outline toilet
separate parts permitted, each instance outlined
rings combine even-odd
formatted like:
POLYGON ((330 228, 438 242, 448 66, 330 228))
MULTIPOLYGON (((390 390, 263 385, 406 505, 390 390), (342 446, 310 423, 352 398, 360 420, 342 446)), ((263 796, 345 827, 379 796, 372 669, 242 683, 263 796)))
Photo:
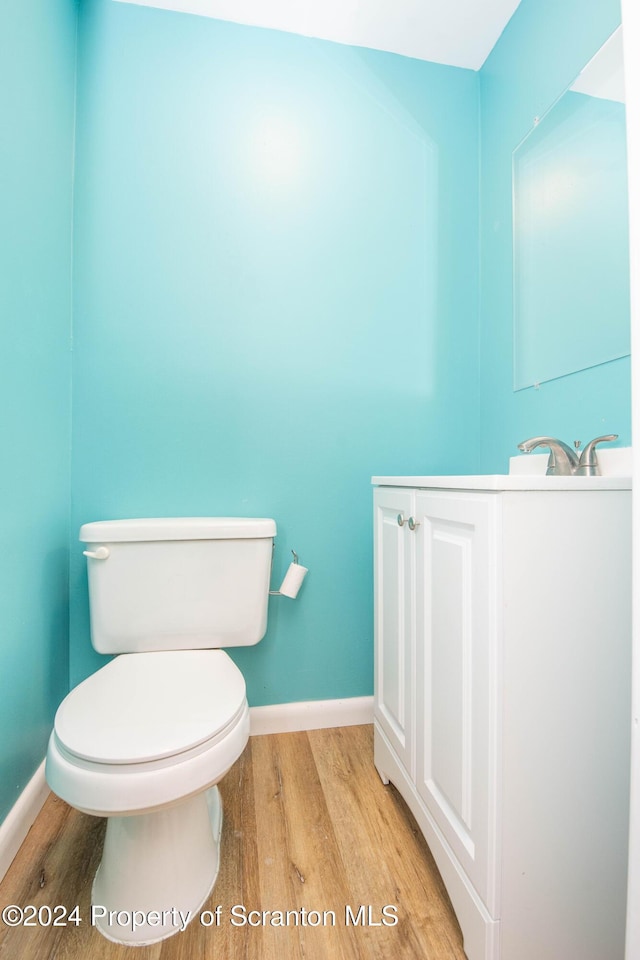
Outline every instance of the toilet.
POLYGON ((256 644, 266 633, 270 571, 276 524, 272 519, 226 518, 162 518, 86 523, 79 532, 88 564, 91 640, 96 651, 116 656, 69 693, 58 709, 48 748, 45 776, 56 795, 80 811, 108 819, 102 859, 93 883, 91 921, 109 940, 130 945, 153 944, 181 930, 195 917, 211 892, 218 873, 222 811, 217 784, 243 752, 249 737, 249 715, 244 677, 223 648, 256 644))

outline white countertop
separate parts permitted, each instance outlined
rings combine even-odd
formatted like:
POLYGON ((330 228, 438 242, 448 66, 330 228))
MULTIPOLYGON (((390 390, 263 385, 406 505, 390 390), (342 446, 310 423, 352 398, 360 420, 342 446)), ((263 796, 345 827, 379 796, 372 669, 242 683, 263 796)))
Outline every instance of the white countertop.
POLYGON ((631 448, 615 448, 598 452, 602 475, 597 477, 546 477, 547 455, 523 455, 510 458, 509 474, 465 475, 373 476, 372 485, 383 486, 440 489, 458 489, 484 491, 566 491, 621 490, 631 489, 631 448))
POLYGON ((496 475, 437 476, 372 477, 372 484, 382 486, 440 489, 460 489, 484 491, 565 491, 621 490, 632 489, 631 477, 552 477, 529 475, 494 474, 496 475))

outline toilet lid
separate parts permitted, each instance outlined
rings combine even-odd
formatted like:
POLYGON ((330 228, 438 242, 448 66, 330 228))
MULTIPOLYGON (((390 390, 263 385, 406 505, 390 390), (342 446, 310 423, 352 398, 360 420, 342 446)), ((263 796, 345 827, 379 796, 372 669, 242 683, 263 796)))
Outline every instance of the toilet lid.
POLYGON ((193 748, 217 735, 234 720, 245 704, 245 683, 242 674, 223 650, 197 650, 193 651, 168 651, 120 655, 72 690, 60 706, 55 717, 55 733, 62 746, 72 754, 90 761, 117 764, 138 763, 170 757, 193 748))

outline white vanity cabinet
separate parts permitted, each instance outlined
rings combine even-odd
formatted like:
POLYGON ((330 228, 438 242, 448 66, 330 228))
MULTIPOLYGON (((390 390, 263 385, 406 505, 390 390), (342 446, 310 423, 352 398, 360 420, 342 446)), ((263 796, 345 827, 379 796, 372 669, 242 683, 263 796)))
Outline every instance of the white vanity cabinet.
POLYGON ((428 841, 458 916, 470 960, 623 960, 628 801, 628 760, 630 717, 630 481, 605 478, 492 477, 375 478, 375 764, 382 778, 400 790, 428 841))
POLYGON ((414 508, 414 495, 411 491, 381 488, 375 492, 376 515, 375 561, 376 683, 376 718, 397 758, 411 777, 415 776, 415 724, 414 685, 415 663, 415 607, 413 599, 414 566, 412 541, 408 535, 409 528, 406 524, 414 508))

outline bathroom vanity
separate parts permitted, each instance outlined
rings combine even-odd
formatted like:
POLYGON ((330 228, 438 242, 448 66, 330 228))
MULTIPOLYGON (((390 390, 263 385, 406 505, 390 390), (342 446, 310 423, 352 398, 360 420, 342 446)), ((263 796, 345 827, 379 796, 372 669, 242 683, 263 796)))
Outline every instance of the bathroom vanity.
POLYGON ((623 960, 624 949, 629 773, 631 633, 630 564, 630 479, 622 477, 553 477, 522 473, 523 464, 546 462, 546 457, 517 457, 510 475, 451 477, 374 477, 375 575, 375 764, 384 782, 391 781, 404 797, 431 849, 459 919, 469 960, 623 960))

